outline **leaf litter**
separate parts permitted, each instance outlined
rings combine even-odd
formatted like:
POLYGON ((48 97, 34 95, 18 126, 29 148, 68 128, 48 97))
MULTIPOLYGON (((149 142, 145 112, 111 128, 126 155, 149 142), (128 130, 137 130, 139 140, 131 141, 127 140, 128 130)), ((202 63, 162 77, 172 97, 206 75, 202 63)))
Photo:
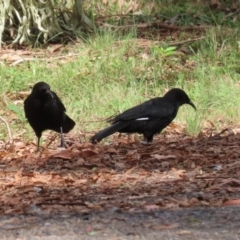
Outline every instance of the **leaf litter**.
POLYGON ((0 173, 1 190, 0 195, 0 209, 2 214, 27 213, 34 211, 51 212, 70 212, 74 211, 87 212, 94 210, 105 210, 116 208, 131 212, 146 211, 153 211, 157 209, 169 209, 194 207, 239 205, 240 199, 240 182, 238 178, 240 171, 239 154, 240 134, 229 133, 210 137, 206 135, 194 138, 178 132, 173 128, 156 137, 153 143, 148 145, 143 145, 137 140, 131 139, 125 135, 118 137, 114 135, 111 139, 111 143, 100 143, 96 145, 74 141, 74 137, 69 136, 68 143, 70 143, 67 149, 57 149, 57 139, 47 148, 43 148, 42 153, 36 153, 34 144, 21 142, 20 140, 15 140, 12 146, 0 149, 1 162, 0 173))

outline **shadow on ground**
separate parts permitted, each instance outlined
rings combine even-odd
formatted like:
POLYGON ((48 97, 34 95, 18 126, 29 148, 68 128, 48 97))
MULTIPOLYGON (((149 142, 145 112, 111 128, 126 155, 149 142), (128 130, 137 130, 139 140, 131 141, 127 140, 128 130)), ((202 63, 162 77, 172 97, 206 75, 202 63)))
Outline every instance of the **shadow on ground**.
POLYGON ((240 208, 232 207, 216 207, 214 208, 200 208, 188 209, 160 210, 147 212, 141 211, 133 213, 125 212, 118 209, 114 209, 106 211, 94 211, 90 213, 58 213, 53 214, 45 213, 24 214, 1 217, 1 239, 94 239, 171 239, 239 239, 240 235, 239 226, 240 228, 240 208))

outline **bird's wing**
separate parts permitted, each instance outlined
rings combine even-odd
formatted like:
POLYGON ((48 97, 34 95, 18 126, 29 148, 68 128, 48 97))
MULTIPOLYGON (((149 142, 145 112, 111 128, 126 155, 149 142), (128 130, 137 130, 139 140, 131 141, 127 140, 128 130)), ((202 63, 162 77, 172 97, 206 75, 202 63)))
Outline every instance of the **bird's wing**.
POLYGON ((39 100, 35 98, 30 94, 25 100, 24 103, 24 107, 25 117, 27 118, 32 115, 34 111, 36 111, 40 105, 40 101, 39 100))
POLYGON ((57 103, 58 109, 59 111, 63 111, 66 112, 66 109, 64 105, 60 99, 55 92, 51 91, 51 93, 52 93, 55 100, 56 100, 56 105, 57 103))
POLYGON ((151 99, 141 104, 127 110, 111 119, 112 123, 120 121, 139 120, 149 120, 158 119, 169 118, 174 113, 175 109, 174 104, 163 98, 159 97, 157 98, 151 99))

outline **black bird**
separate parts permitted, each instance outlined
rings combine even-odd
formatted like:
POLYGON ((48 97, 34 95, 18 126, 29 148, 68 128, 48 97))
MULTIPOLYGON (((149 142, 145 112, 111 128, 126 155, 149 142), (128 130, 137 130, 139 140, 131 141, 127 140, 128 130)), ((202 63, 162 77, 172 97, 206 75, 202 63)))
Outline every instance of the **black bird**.
POLYGON ((171 123, 176 116, 179 108, 181 106, 184 104, 189 104, 196 110, 195 106, 186 93, 182 90, 178 88, 173 88, 166 93, 163 97, 157 97, 149 100, 141 104, 127 110, 120 114, 109 119, 109 121, 112 125, 102 130, 92 137, 90 140, 92 143, 96 143, 100 141, 104 138, 116 132, 125 133, 138 133, 143 134, 145 142, 152 142, 154 135, 160 132, 171 123))
POLYGON ((65 107, 55 92, 51 91, 50 87, 47 83, 43 82, 37 82, 34 86, 30 95, 25 99, 24 103, 24 107, 25 115, 29 123, 33 129, 38 139, 37 144, 37 151, 39 151, 40 140, 43 131, 48 129, 53 130, 61 134, 61 147, 64 147, 65 145, 63 133, 68 133, 75 126, 75 122, 69 117, 65 113, 66 109, 65 107))

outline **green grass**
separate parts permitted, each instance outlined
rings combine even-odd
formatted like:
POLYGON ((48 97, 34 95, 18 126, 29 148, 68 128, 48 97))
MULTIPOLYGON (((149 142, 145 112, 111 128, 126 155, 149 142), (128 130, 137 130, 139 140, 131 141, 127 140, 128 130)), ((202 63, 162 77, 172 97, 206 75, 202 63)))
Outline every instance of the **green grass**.
POLYGON ((143 20, 146 22, 156 20, 156 17, 161 18, 175 19, 178 18, 177 24, 184 25, 222 25, 230 27, 239 26, 240 20, 239 18, 235 18, 233 22, 234 12, 240 5, 232 1, 218 1, 219 4, 217 8, 211 6, 211 1, 205 1, 183 0, 173 0, 169 1, 163 0, 154 1, 150 0, 133 0, 129 1, 113 0, 105 1, 87 0, 85 3, 85 9, 87 10, 87 14, 93 19, 99 16, 105 16, 105 20, 111 23, 123 25, 130 22, 135 23, 142 22, 143 20), (130 17, 125 16, 134 13, 136 14, 130 17), (114 17, 113 15, 121 16, 123 17, 114 17))
MULTIPOLYGON (((14 101, 19 99, 17 92, 29 90, 29 84, 33 84, 39 81, 44 81, 50 84, 52 89, 57 92, 67 108, 67 112, 77 123, 73 133, 81 131, 96 131, 107 124, 103 122, 95 122, 119 112, 123 111, 150 98, 163 95, 166 89, 177 87, 183 88, 189 95, 197 107, 197 113, 189 106, 182 107, 175 121, 184 124, 188 133, 195 136, 200 132, 206 121, 210 121, 217 127, 221 128, 223 122, 230 125, 237 124, 240 118, 240 105, 239 101, 240 87, 239 81, 240 65, 239 30, 213 27, 205 34, 206 39, 187 45, 191 50, 189 55, 174 54, 178 51, 171 48, 170 55, 166 43, 154 43, 148 48, 141 48, 137 43, 135 30, 125 35, 109 32, 97 34, 86 42, 68 48, 79 55, 74 61, 70 59, 62 65, 59 59, 49 62, 48 58, 41 60, 37 58, 33 61, 20 64, 15 67, 9 66, 3 62, 0 66, 0 115, 7 119, 15 136, 23 137, 28 140, 36 138, 24 117, 23 104, 18 104, 14 109, 14 101)), ((0 139, 4 139, 8 136, 5 126, 1 123, 0 139)))

